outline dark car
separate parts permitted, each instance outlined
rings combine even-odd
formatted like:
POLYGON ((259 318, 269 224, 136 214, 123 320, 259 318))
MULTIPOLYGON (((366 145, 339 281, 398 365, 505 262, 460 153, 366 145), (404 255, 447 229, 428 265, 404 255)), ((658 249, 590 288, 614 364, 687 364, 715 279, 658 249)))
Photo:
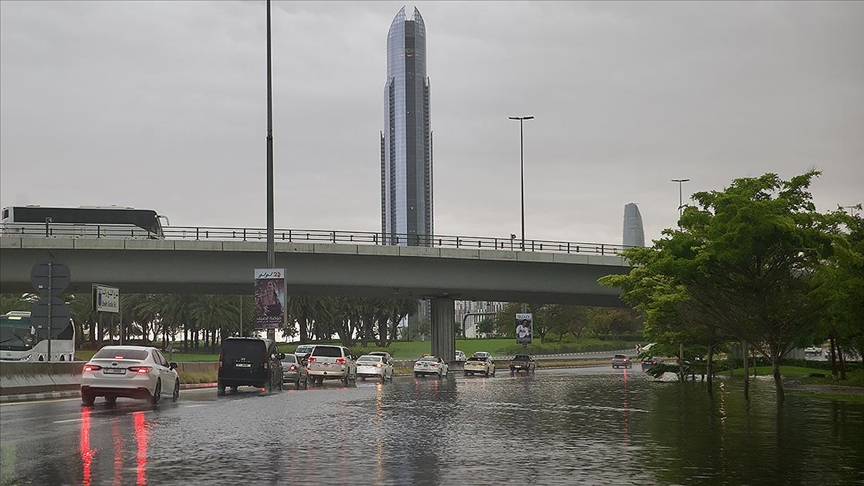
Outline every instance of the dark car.
POLYGON ((283 383, 292 383, 295 389, 308 388, 308 371, 304 359, 294 354, 286 354, 284 358, 281 360, 283 369, 282 374, 282 379, 283 383))
POLYGON ((655 357, 646 357, 641 360, 641 366, 643 371, 644 371, 656 365, 661 362, 655 357))
POLYGON ((517 355, 510 361, 509 365, 510 373, 513 374, 519 371, 524 371, 527 373, 533 373, 536 368, 536 363, 534 359, 529 355, 517 355))
POLYGON ((612 367, 615 368, 623 367, 624 368, 632 368, 632 363, 629 357, 625 355, 621 354, 615 354, 612 360, 612 367))
POLYGON ((285 354, 279 352, 274 342, 268 339, 248 337, 232 337, 224 340, 219 358, 217 391, 219 395, 223 395, 228 386, 235 392, 239 386, 250 386, 265 389, 268 393, 274 389, 282 390, 282 365, 280 360, 285 358, 285 354))

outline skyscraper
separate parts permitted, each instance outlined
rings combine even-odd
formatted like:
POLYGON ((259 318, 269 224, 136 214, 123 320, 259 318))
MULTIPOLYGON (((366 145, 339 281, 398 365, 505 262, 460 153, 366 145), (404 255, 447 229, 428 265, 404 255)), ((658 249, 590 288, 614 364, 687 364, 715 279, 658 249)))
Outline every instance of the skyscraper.
POLYGON ((623 245, 627 247, 644 247, 645 244, 642 218, 639 209, 635 203, 627 203, 624 208, 623 235, 623 245))
POLYGON ((384 94, 385 129, 380 134, 381 168, 381 208, 382 242, 395 245, 429 246, 433 232, 432 155, 432 137, 429 112, 430 90, 429 79, 426 75, 426 28, 420 12, 415 7, 412 19, 407 19, 404 6, 392 20, 387 39, 387 77, 384 94))

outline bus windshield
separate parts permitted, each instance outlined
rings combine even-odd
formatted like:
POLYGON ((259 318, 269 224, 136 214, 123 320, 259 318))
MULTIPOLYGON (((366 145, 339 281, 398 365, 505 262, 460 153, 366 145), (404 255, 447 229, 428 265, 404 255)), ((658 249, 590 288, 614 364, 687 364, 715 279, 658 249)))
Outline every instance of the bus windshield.
POLYGON ((36 331, 31 325, 29 316, 14 316, 0 315, 0 350, 26 351, 32 348, 36 341, 36 331))

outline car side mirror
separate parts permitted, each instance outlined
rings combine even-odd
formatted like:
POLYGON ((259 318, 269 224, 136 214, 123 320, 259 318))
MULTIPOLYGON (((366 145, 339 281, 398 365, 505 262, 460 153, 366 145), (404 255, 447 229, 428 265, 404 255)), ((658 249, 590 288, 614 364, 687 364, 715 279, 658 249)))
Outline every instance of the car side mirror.
POLYGON ((177 368, 178 368, 178 363, 174 362, 170 362, 169 365, 169 369, 173 370, 177 368))

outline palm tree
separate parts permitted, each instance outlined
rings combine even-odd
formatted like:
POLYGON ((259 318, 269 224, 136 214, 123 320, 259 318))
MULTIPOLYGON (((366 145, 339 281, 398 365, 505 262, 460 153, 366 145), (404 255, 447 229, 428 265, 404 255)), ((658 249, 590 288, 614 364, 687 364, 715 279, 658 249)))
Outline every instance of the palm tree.
POLYGON ((211 348, 211 352, 215 353, 216 339, 216 330, 219 329, 220 342, 224 335, 224 329, 226 325, 235 322, 235 318, 238 314, 238 309, 237 302, 227 296, 221 295, 208 294, 199 297, 191 306, 191 315, 196 321, 205 325, 205 330, 211 331, 211 336, 210 340, 211 348))

